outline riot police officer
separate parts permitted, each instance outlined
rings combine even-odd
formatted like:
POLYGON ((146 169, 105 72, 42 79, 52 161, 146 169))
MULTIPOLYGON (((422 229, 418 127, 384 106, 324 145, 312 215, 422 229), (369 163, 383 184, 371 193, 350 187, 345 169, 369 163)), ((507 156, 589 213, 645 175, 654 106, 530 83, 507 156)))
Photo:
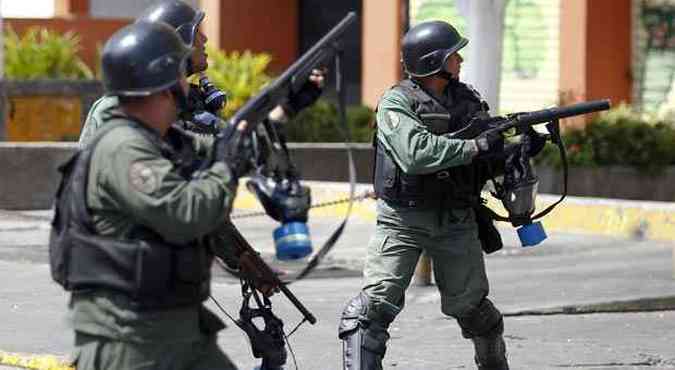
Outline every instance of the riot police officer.
MULTIPOLYGON (((63 169, 64 179, 57 195, 55 216, 50 241, 50 259, 53 278, 72 293, 69 306, 76 344, 74 360, 78 369, 237 369, 216 343, 216 334, 225 324, 202 304, 210 293, 210 270, 215 251, 206 241, 206 235, 217 232, 229 215, 239 177, 248 170, 240 130, 217 140, 209 147, 199 147, 206 142, 172 124, 187 105, 188 84, 185 75, 185 66, 193 52, 166 23, 137 22, 118 31, 106 42, 102 54, 103 83, 107 94, 118 98, 120 105, 101 114, 104 124, 88 145, 79 151, 63 169)), ((217 256, 236 265, 236 255, 221 245, 217 256)))
MULTIPOLYGON (((190 84, 188 96, 188 108, 179 116, 181 125, 187 130, 208 135, 216 134, 220 128, 218 114, 227 102, 226 94, 215 87, 204 74, 208 67, 207 55, 205 51, 205 46, 208 39, 201 29, 201 23, 205 17, 205 12, 197 10, 182 0, 160 0, 145 10, 136 20, 146 22, 164 22, 173 27, 187 45, 193 47, 193 53, 187 62, 187 75, 200 75, 199 84, 190 84)), ((311 83, 305 84, 301 90, 292 94, 280 108, 275 111, 274 121, 278 122, 287 120, 291 116, 315 102, 321 94, 325 72, 317 70, 310 78, 311 83)), ((79 140, 81 146, 85 145, 94 135, 103 122, 101 116, 105 110, 116 107, 118 103, 117 97, 105 96, 96 101, 92 106, 85 120, 79 140)))
POLYGON ((464 337, 472 340, 475 348, 475 361, 479 369, 508 369, 504 342, 502 315, 487 297, 488 286, 475 212, 486 177, 485 166, 503 153, 504 142, 502 136, 488 131, 473 140, 452 139, 445 135, 465 127, 472 119, 488 119, 487 105, 475 90, 458 80, 463 58, 458 52, 469 42, 447 23, 440 21, 419 23, 408 31, 402 41, 402 63, 409 77, 384 93, 378 104, 376 120, 374 188, 377 198, 377 222, 375 235, 369 243, 364 272, 364 285, 359 295, 348 302, 343 312, 338 334, 343 343, 344 369, 382 369, 382 360, 385 353, 389 325, 404 306, 404 296, 421 253, 425 252, 432 258, 436 283, 441 295, 441 309, 443 313, 457 319, 464 337))

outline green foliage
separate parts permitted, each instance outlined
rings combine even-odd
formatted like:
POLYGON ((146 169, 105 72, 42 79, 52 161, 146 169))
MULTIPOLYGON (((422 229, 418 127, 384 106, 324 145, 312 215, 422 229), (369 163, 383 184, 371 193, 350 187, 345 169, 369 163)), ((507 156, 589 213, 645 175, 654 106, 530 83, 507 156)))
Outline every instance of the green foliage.
POLYGON ((76 55, 80 49, 80 38, 74 32, 68 32, 61 34, 44 28, 32 27, 22 36, 18 35, 12 28, 8 27, 4 32, 4 51, 5 73, 8 79, 26 80, 33 79, 93 79, 93 74, 90 68, 76 55))
MULTIPOLYGON (((619 165, 632 166, 646 173, 656 173, 664 167, 675 164, 675 127, 672 122, 660 121, 648 121, 624 106, 621 106, 600 115, 584 128, 567 132, 563 136, 567 151, 570 165, 585 166, 598 166, 619 165)), ((546 149, 536 160, 540 163, 549 164, 557 167, 561 165, 557 149, 549 145, 546 149)))
POLYGON ((467 25, 464 17, 460 16, 454 0, 425 0, 418 7, 413 23, 417 23, 434 20, 442 20, 451 24, 463 35, 467 35, 467 25))
POLYGON ((522 78, 528 78, 535 77, 546 57, 547 51, 545 47, 549 31, 543 14, 541 1, 525 0, 510 0, 507 5, 504 21, 503 65, 504 71, 512 71, 522 78))
MULTIPOLYGON (((337 107, 334 103, 321 99, 312 106, 299 113, 292 121, 285 125, 286 136, 289 142, 341 142, 345 140, 341 130, 342 125, 337 107)), ((374 112, 369 108, 365 106, 354 106, 346 108, 347 121, 351 136, 351 142, 370 142, 373 130, 370 125, 374 118, 374 112)))
POLYGON ((245 103, 250 98, 262 89, 265 85, 271 81, 271 77, 265 72, 272 59, 270 55, 265 53, 255 54, 249 51, 240 52, 234 51, 227 53, 214 48, 208 48, 209 62, 209 67, 207 70, 207 75, 216 86, 225 91, 228 95, 228 103, 221 113, 224 118, 229 117, 245 103))

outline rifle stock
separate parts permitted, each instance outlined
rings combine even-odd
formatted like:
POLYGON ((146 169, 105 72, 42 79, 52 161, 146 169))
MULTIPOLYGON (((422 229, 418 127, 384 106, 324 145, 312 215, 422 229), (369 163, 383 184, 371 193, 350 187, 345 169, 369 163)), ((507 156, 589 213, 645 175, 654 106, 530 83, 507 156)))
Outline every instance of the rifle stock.
POLYGON ((315 324, 317 320, 314 316, 278 277, 275 273, 252 247, 239 231, 233 224, 228 222, 228 230, 234 238, 236 251, 241 263, 246 266, 246 273, 245 277, 254 282, 260 284, 269 284, 275 287, 278 287, 280 291, 298 310, 309 323, 315 324))

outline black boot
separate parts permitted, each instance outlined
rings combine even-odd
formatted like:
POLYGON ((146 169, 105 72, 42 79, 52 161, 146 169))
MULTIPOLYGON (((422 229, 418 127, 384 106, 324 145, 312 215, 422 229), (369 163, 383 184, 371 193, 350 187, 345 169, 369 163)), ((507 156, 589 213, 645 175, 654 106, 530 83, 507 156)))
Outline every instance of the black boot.
POLYGON ((501 333, 489 336, 477 337, 470 338, 474 342, 475 354, 475 361, 479 370, 509 370, 508 362, 506 356, 506 348, 504 340, 501 333))

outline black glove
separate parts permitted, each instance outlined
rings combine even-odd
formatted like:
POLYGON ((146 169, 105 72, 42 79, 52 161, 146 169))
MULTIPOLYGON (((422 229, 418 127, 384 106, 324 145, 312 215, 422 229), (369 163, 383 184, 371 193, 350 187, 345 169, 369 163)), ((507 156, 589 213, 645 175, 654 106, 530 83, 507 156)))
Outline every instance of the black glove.
POLYGON ((537 133, 534 129, 530 128, 526 133, 529 139, 529 150, 528 152, 529 156, 533 157, 539 154, 543 149, 546 143, 547 139, 547 135, 537 133))
POLYGON ((475 159, 488 159, 496 156, 504 152, 504 139, 502 133, 497 129, 490 129, 483 132, 478 136, 476 137, 475 141, 478 148, 478 154, 475 159))
POLYGON ((286 114, 292 117, 305 108, 315 103, 322 93, 322 88, 318 86, 314 81, 307 80, 297 92, 291 92, 282 106, 286 114))
POLYGON ((200 112, 194 112, 193 116, 191 121, 199 125, 203 126, 217 129, 220 124, 221 120, 219 117, 208 111, 202 111, 200 112))
POLYGON ((243 176, 253 168, 252 158, 254 157, 250 137, 244 136, 243 131, 232 128, 228 128, 222 132, 217 136, 213 146, 213 159, 216 161, 222 161, 229 167, 234 177, 238 178, 243 176))

